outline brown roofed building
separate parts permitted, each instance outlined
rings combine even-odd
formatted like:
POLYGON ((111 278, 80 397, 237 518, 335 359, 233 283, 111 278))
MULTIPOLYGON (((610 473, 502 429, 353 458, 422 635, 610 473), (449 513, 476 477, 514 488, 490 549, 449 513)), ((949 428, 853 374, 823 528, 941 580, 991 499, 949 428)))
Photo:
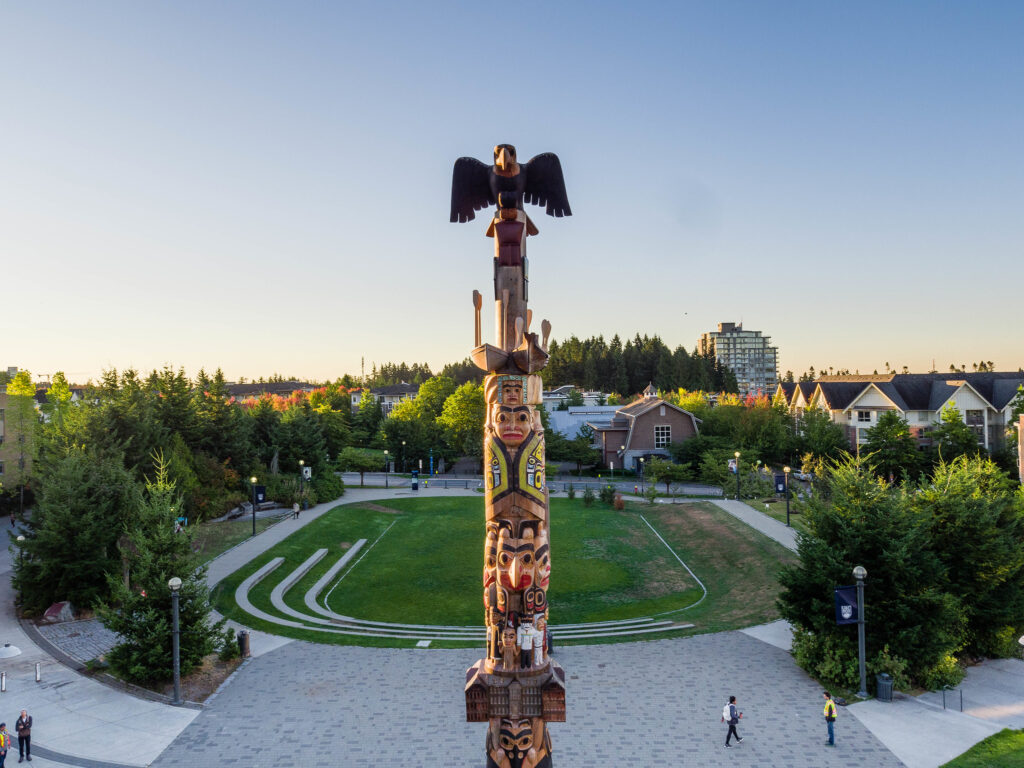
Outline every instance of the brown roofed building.
POLYGON ((668 444, 682 442, 698 434, 700 420, 691 413, 658 397, 653 385, 649 385, 645 390, 642 398, 617 410, 610 422, 590 423, 600 447, 604 466, 632 469, 636 469, 641 458, 669 456, 668 444))

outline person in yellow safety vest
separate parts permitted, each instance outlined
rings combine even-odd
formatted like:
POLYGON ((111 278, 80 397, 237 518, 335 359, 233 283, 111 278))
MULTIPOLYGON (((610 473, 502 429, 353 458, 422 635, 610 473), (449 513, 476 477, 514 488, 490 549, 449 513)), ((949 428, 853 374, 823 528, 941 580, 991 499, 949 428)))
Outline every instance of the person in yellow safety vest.
POLYGON ((6 729, 6 723, 0 723, 0 768, 3 768, 8 750, 10 746, 10 736, 6 729))
POLYGON ((824 715, 827 725, 828 739, 826 746, 835 747, 834 734, 834 723, 836 719, 836 706, 829 692, 826 691, 822 694, 825 700, 824 711, 824 715))

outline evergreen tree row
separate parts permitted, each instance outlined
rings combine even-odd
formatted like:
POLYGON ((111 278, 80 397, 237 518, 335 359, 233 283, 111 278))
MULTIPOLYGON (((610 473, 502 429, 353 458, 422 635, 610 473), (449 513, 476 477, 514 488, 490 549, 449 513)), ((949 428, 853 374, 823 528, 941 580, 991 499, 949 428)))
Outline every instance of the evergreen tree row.
POLYGON ((550 360, 541 375, 547 388, 571 384, 587 390, 618 394, 626 396, 640 392, 651 382, 658 390, 673 391, 678 389, 729 392, 738 392, 736 377, 731 370, 719 363, 713 353, 703 354, 696 349, 691 353, 680 345, 673 351, 657 336, 637 335, 623 344, 617 334, 607 343, 602 335, 582 340, 573 335, 561 342, 552 339, 549 348, 550 360))

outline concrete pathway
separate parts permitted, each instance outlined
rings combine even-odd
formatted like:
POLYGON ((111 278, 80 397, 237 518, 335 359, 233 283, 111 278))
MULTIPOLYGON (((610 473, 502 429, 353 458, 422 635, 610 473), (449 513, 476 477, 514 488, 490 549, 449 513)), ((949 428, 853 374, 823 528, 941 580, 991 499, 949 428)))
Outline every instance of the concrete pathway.
POLYGON ((712 503, 751 527, 784 546, 792 551, 796 552, 796 530, 764 514, 753 509, 748 505, 742 502, 733 500, 711 500, 712 503))

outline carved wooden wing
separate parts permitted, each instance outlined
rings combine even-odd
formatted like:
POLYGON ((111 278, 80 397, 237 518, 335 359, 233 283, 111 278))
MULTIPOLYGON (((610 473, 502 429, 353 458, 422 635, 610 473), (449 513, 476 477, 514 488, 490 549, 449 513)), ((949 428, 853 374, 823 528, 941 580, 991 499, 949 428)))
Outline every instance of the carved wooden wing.
POLYGON ((572 215, 567 196, 564 179, 559 159, 554 153, 543 153, 534 157, 525 165, 526 181, 524 196, 524 203, 536 204, 546 207, 546 213, 551 216, 560 217, 572 215))
POLYGON ((467 222, 475 219, 475 211, 491 206, 496 205, 490 186, 491 167, 474 158, 468 157, 461 157, 454 163, 452 186, 451 211, 450 222, 467 222))

